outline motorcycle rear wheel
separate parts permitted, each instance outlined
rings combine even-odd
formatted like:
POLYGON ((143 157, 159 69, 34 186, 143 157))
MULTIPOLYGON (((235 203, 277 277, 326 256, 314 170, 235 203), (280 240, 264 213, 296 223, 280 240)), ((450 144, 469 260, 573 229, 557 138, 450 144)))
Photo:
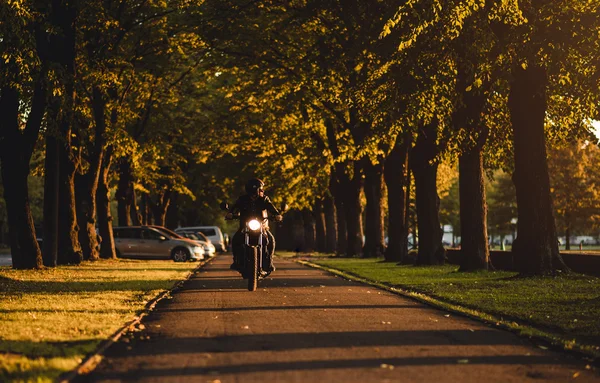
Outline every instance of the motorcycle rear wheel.
POLYGON ((252 253, 249 260, 250 262, 248 272, 249 270, 248 281, 248 291, 255 291, 257 287, 258 275, 258 256, 257 247, 252 247, 252 253))

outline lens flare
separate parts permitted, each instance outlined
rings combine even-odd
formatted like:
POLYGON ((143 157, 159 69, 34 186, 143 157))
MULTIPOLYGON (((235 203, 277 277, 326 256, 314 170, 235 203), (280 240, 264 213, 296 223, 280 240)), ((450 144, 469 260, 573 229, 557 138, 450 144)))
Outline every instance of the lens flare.
POLYGON ((255 231, 259 229, 261 226, 260 222, 257 220, 252 220, 248 222, 248 226, 250 229, 251 230, 255 231))

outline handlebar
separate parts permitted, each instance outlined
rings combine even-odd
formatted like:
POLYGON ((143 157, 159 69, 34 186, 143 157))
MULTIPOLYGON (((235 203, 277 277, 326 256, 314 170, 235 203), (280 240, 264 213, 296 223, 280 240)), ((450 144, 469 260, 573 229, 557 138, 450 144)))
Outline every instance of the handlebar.
MULTIPOLYGON (((240 219, 240 214, 235 214, 231 217, 233 218, 227 218, 227 215, 225 218, 226 222, 227 220, 231 220, 240 219)), ((269 216, 267 217, 262 219, 263 221, 268 220, 270 220, 277 221, 276 216, 269 216)), ((281 215, 280 215, 281 217, 283 216, 281 215)))

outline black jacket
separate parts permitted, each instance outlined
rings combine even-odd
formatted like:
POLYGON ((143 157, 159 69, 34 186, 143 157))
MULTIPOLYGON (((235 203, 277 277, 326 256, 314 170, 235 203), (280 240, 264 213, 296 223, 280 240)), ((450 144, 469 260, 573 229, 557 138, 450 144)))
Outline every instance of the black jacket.
POLYGON ((248 195, 243 195, 238 198, 234 205, 230 208, 229 212, 235 215, 240 214, 240 229, 244 227, 247 219, 251 217, 261 217, 266 218, 268 213, 274 216, 281 214, 278 210, 272 203, 268 196, 258 197, 254 200, 248 195))

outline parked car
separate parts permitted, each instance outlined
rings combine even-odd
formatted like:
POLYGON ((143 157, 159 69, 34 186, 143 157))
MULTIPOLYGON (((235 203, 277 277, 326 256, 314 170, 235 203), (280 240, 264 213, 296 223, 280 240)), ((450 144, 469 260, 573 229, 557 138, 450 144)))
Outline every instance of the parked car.
POLYGON ((113 233, 115 241, 115 246, 119 257, 130 257, 150 259, 172 259, 177 262, 182 262, 190 260, 204 260, 204 249, 195 242, 185 238, 177 237, 170 235, 166 232, 150 226, 128 226, 126 227, 113 227, 113 233))
POLYGON ((226 252, 226 247, 224 242, 224 238, 222 232, 218 226, 195 226, 191 227, 182 227, 175 229, 175 232, 178 233, 182 231, 198 231, 204 234, 211 242, 215 247, 217 251, 222 252, 226 252))
POLYGON ((200 232, 190 231, 180 231, 176 234, 182 235, 180 236, 193 240, 202 245, 205 249, 205 256, 210 257, 214 257, 216 254, 216 249, 209 239, 200 232))
POLYGON ((191 232, 181 231, 177 233, 167 228, 161 226, 151 225, 147 225, 169 235, 173 237, 180 238, 186 238, 191 240, 203 247, 205 257, 214 257, 216 252, 215 246, 200 232, 191 232))

